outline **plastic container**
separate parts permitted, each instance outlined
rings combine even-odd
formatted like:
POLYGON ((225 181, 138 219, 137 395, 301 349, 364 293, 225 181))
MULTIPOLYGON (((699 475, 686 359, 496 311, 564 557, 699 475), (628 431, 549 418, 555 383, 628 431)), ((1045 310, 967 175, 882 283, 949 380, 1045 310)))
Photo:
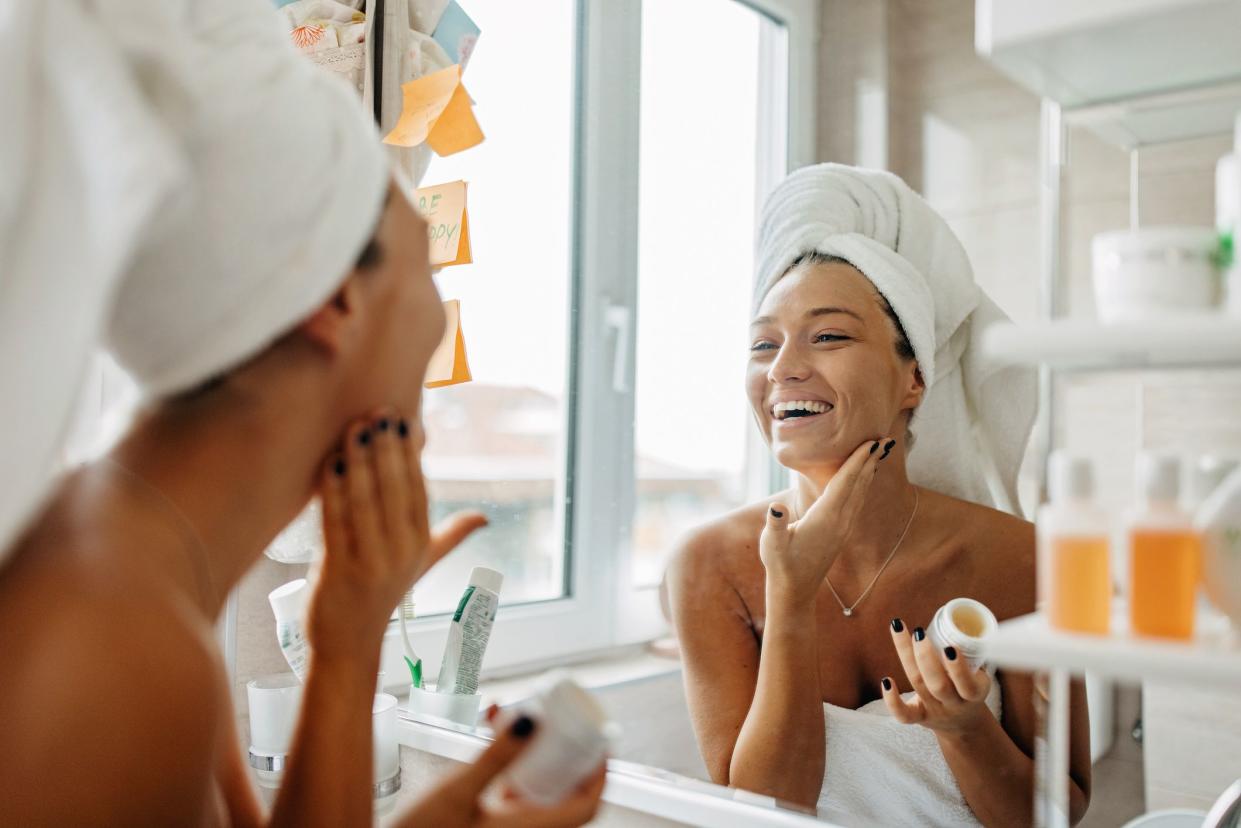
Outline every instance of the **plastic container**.
POLYGON ((928 628, 928 634, 934 644, 941 649, 951 645, 976 669, 984 664, 983 654, 984 640, 996 630, 998 623, 993 613, 982 603, 973 599, 963 597, 949 601, 937 611, 928 628))
POLYGON ((1195 526, 1202 538, 1203 568, 1203 587, 1209 601, 1230 620, 1235 634, 1241 635, 1241 469, 1237 469, 1209 495, 1195 515, 1195 526))
POLYGON ((278 788, 287 755, 291 745, 300 709, 303 688, 300 680, 292 672, 254 678, 246 684, 250 738, 249 762, 261 787, 268 789, 278 788))
POLYGON ((276 629, 279 645, 289 665, 299 680, 304 682, 309 668, 310 648, 305 632, 305 620, 310 594, 307 580, 303 578, 292 581, 273 590, 268 597, 276 619, 276 629))
POLYGON ((487 567, 476 566, 472 569, 467 587, 460 601, 449 626, 444 656, 438 676, 438 686, 448 693, 471 695, 477 692, 482 662, 499 606, 499 593, 503 583, 503 574, 487 567))
POLYGON ((1216 267, 1218 244, 1217 230, 1207 227, 1149 227, 1136 230, 1113 231, 1096 235, 1092 242, 1092 271, 1098 318, 1105 323, 1166 319, 1171 315, 1194 315, 1208 311, 1216 306, 1219 296, 1219 278, 1216 267))
POLYGON ((1195 598, 1201 572, 1200 541, 1189 516, 1178 506, 1180 464, 1175 457, 1153 454, 1141 454, 1137 464, 1137 484, 1138 502, 1126 522, 1128 564, 1130 627, 1136 635, 1176 639, 1188 639, 1193 637, 1195 614, 1195 598))
POLYGON ((374 788, 373 793, 377 812, 386 812, 394 805, 401 785, 401 776, 397 735, 397 717, 398 701, 395 696, 378 692, 374 697, 372 709, 374 788))
POLYGON ((1039 590, 1039 603, 1053 628, 1067 631, 1103 635, 1110 631, 1111 601, 1113 586, 1109 565, 1111 525, 1107 515, 1094 501, 1093 471, 1087 459, 1058 452, 1051 457, 1049 472, 1049 502, 1040 508, 1037 519, 1039 590))
POLYGON ((480 693, 467 694, 439 693, 432 686, 415 687, 411 685, 407 709, 418 718, 436 723, 446 722, 471 728, 476 726, 482 697, 480 693))
POLYGON ((519 795, 537 804, 552 805, 564 799, 604 761, 618 735, 618 727, 608 721, 604 712, 592 696, 563 673, 552 673, 547 678, 543 690, 534 698, 517 706, 498 723, 498 729, 506 727, 520 714, 528 715, 538 723, 532 744, 518 757, 506 773, 508 783, 519 795))

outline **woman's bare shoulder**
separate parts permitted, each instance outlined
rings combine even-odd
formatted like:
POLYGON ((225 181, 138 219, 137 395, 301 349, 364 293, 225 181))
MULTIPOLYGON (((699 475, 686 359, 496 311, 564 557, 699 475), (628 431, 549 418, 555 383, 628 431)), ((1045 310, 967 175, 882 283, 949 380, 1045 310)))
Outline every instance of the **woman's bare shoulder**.
POLYGON ((1000 510, 940 494, 934 494, 939 502, 939 519, 956 538, 955 544, 969 560, 976 588, 999 618, 1007 618, 1033 611, 1036 583, 1036 541, 1034 524, 1022 518, 1000 510))
POLYGON ((681 538, 670 558, 669 568, 670 576, 674 571, 681 576, 735 577, 743 573, 753 572, 756 566, 762 569, 758 554, 758 540, 765 521, 766 510, 774 498, 766 499, 745 505, 694 528, 681 538))

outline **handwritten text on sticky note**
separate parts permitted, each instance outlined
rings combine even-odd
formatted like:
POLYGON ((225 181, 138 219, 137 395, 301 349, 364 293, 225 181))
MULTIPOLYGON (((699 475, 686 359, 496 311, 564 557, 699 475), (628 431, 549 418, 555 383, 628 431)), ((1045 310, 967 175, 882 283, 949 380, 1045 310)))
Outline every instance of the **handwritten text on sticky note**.
POLYGON ((469 231, 467 201, 467 182, 458 181, 419 189, 415 191, 415 206, 428 223, 430 263, 434 265, 449 266, 472 263, 469 231))

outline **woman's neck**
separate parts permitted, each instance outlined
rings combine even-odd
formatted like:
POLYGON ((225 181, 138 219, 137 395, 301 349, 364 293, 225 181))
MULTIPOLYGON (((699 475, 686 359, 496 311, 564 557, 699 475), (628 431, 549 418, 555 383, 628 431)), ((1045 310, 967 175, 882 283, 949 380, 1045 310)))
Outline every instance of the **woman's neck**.
MULTIPOLYGON (((889 556, 911 517, 916 499, 915 486, 907 479, 903 447, 897 445, 886 459, 881 460, 857 520, 847 549, 833 568, 833 572, 856 572, 859 577, 867 577, 889 556)), ((798 472, 795 476, 794 513, 799 519, 824 492, 838 469, 807 472, 798 472)))
POLYGON ((146 501, 153 511, 164 511, 163 522, 187 523, 201 549, 188 552, 205 558, 196 564, 207 572, 206 611, 214 620, 227 596, 275 536, 303 509, 315 490, 317 474, 338 430, 311 406, 276 405, 273 398, 239 400, 230 388, 210 392, 213 399, 166 404, 142 414, 126 438, 109 453, 109 459, 154 491, 146 501))

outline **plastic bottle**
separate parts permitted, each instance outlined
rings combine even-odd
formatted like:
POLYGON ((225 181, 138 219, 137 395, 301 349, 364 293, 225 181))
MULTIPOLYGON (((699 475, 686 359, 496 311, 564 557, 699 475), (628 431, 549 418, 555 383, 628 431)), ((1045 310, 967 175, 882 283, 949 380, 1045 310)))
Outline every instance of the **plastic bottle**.
POLYGON ((1142 453, 1137 462, 1137 486, 1138 502, 1125 523, 1128 553, 1130 628, 1137 635, 1177 639, 1192 639, 1194 628, 1195 598, 1201 570, 1200 540, 1189 517, 1178 505, 1180 465, 1175 457, 1142 453))
POLYGON ((940 650, 952 645, 975 670, 983 664, 983 642, 999 626, 995 616, 984 604, 976 600, 962 597, 949 601, 937 611, 928 627, 928 636, 940 650))
POLYGON ((305 618, 310 592, 306 579, 297 579, 281 586, 269 593, 269 601, 276 619, 276 629, 279 645, 290 667, 299 680, 304 682, 309 668, 310 648, 305 632, 305 618))
POLYGON ((1051 627, 1067 631, 1103 635, 1110 631, 1112 583, 1110 572, 1110 522, 1107 515, 1094 501, 1093 469, 1085 458, 1058 452, 1051 457, 1049 468, 1049 502, 1040 508, 1037 519, 1039 586, 1039 602, 1051 627))
POLYGON ((565 674, 553 671, 545 680, 543 690, 533 698, 517 706, 511 715, 506 715, 499 726, 506 727, 520 714, 528 715, 538 723, 533 741, 507 771, 507 783, 524 798, 541 805, 553 805, 566 797, 604 761, 618 733, 617 726, 608 722, 605 713, 592 696, 565 674))
POLYGON ((1206 499, 1195 516, 1195 526, 1202 535, 1203 551, 1203 586, 1208 599, 1221 612, 1229 618, 1236 633, 1241 635, 1241 469, 1237 469, 1206 499))

